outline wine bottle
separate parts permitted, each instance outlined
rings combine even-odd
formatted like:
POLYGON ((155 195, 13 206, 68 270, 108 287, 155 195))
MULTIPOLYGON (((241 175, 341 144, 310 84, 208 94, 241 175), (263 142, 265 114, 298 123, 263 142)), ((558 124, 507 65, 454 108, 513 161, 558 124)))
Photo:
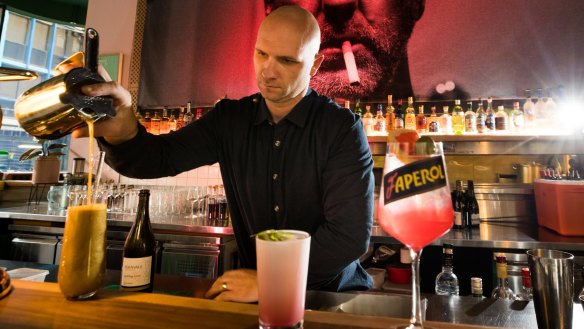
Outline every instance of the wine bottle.
POLYGON ((507 264, 506 257, 502 255, 498 255, 500 256, 496 256, 496 265, 498 281, 498 285, 494 288, 492 294, 491 293, 492 298, 497 299, 506 299, 515 300, 515 295, 513 291, 509 286, 507 280, 507 264))
POLYGON ((453 196, 454 222, 453 229, 461 229, 465 228, 465 221, 463 217, 465 214, 465 200, 463 188, 463 182, 460 180, 456 180, 456 189, 453 196))
POLYGON ((122 290, 133 291, 152 292, 153 288, 153 280, 155 260, 155 238, 152 232, 149 215, 149 200, 150 192, 146 189, 140 190, 139 197, 138 207, 135 221, 132 226, 124 244, 121 283, 122 290))

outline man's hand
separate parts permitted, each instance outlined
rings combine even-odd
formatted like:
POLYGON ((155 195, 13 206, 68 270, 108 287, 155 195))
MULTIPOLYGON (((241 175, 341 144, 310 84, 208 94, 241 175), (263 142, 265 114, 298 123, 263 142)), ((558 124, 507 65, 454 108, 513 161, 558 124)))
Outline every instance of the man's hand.
MULTIPOLYGON (((135 137, 138 131, 138 122, 131 107, 132 103, 131 96, 128 90, 127 90, 117 83, 112 81, 109 75, 101 65, 98 68, 98 73, 108 82, 89 85, 82 87, 82 91, 85 95, 92 96, 109 96, 113 98, 113 104, 117 112, 115 117, 111 118, 105 118, 96 122, 94 126, 95 128, 95 137, 104 137, 109 144, 116 145, 135 137)), ((83 127, 75 130, 72 134, 73 138, 88 137, 88 127, 83 127)))
POLYGON ((226 272, 214 282, 210 289, 206 292, 205 297, 221 301, 248 302, 249 303, 258 301, 258 297, 257 274, 255 270, 245 269, 239 269, 226 272))

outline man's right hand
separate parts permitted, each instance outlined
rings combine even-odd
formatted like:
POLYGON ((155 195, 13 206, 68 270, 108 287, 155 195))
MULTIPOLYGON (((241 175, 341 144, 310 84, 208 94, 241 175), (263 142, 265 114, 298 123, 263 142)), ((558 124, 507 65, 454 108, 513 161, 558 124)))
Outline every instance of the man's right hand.
MULTIPOLYGON (((131 96, 128 90, 124 88, 116 82, 113 82, 101 64, 98 68, 98 73, 108 82, 89 85, 82 87, 82 91, 85 95, 92 96, 109 96, 113 98, 113 102, 116 112, 115 117, 101 119, 95 123, 94 133, 95 137, 104 137, 107 142, 113 145, 120 144, 135 137, 138 132, 138 122, 131 107, 132 103, 131 96)), ((73 138, 88 137, 88 127, 83 127, 75 130, 72 134, 73 138)))

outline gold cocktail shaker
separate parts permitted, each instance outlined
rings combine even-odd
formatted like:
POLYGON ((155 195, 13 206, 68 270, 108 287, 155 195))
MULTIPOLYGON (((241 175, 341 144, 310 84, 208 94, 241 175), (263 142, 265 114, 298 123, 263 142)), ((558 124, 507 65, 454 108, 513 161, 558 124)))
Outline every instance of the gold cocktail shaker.
POLYGON ((85 34, 85 52, 84 56, 76 54, 64 61, 70 63, 72 58, 84 58, 84 67, 77 67, 64 74, 56 76, 37 85, 22 94, 16 101, 14 109, 16 119, 24 130, 31 135, 41 139, 57 139, 70 133, 75 129, 85 125, 87 121, 96 121, 107 116, 111 117, 115 116, 112 97, 96 96, 86 96, 81 91, 81 87, 106 81, 97 73, 98 59, 99 37, 96 29, 88 28, 85 34))

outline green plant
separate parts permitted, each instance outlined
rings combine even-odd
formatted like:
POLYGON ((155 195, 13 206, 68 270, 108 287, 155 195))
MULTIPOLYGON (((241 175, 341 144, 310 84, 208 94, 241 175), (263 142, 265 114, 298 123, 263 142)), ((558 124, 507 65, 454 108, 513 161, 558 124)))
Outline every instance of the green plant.
POLYGON ((41 148, 32 148, 23 153, 19 158, 19 161, 23 161, 35 159, 36 157, 40 156, 44 157, 49 156, 60 156, 65 154, 59 150, 67 146, 66 144, 58 143, 50 143, 50 140, 40 139, 37 143, 41 144, 41 148))

